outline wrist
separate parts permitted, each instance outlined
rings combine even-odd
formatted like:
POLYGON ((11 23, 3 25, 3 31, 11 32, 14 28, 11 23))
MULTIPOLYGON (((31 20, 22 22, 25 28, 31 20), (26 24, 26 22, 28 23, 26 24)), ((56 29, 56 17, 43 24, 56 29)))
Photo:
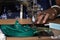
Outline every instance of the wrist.
POLYGON ((55 11, 57 15, 60 13, 60 6, 56 5, 50 7, 55 11))

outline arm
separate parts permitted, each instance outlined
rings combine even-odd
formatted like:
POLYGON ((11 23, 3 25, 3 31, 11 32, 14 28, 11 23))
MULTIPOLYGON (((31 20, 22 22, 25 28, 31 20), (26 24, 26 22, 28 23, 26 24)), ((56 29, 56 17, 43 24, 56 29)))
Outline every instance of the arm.
POLYGON ((42 23, 46 23, 48 19, 52 19, 51 20, 55 18, 60 12, 60 6, 58 5, 60 2, 57 2, 57 4, 58 6, 55 5, 50 8, 46 10, 41 13, 40 14, 37 18, 37 22, 36 23, 38 24, 42 22, 42 23), (44 15, 42 18, 41 15, 44 15), (40 18, 41 18, 41 19, 40 20, 40 18))

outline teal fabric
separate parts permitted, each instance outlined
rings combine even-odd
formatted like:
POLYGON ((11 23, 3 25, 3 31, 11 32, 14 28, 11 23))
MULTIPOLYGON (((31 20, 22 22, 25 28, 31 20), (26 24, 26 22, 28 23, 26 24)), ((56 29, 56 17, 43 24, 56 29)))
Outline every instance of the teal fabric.
POLYGON ((5 24, 6 25, 1 25, 1 28, 3 32, 6 36, 17 37, 29 37, 34 35, 34 32, 37 30, 32 29, 29 25, 25 25, 23 26, 20 24, 19 23, 17 20, 14 25, 14 26, 9 25, 5 24))

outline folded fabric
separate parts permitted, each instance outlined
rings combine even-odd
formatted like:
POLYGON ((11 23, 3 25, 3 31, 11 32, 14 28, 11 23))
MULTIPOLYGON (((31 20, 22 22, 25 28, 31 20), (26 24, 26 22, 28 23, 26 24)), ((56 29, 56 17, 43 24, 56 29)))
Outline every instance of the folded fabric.
POLYGON ((6 25, 1 25, 1 28, 3 32, 6 36, 15 37, 28 37, 29 35, 29 37, 34 35, 35 30, 34 30, 28 25, 26 25, 22 26, 17 20, 13 26, 5 24, 6 25))
POLYGON ((60 30, 60 24, 54 23, 49 23, 49 27, 53 29, 60 30))

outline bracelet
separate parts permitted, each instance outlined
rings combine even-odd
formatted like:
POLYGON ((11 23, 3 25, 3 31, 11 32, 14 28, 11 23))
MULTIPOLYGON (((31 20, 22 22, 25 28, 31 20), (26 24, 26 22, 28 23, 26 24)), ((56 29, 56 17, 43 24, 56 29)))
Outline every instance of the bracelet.
POLYGON ((50 7, 56 12, 56 14, 60 14, 60 6, 56 5, 50 7))
POLYGON ((52 8, 56 7, 54 8, 60 8, 60 6, 56 5, 50 7, 52 8))

